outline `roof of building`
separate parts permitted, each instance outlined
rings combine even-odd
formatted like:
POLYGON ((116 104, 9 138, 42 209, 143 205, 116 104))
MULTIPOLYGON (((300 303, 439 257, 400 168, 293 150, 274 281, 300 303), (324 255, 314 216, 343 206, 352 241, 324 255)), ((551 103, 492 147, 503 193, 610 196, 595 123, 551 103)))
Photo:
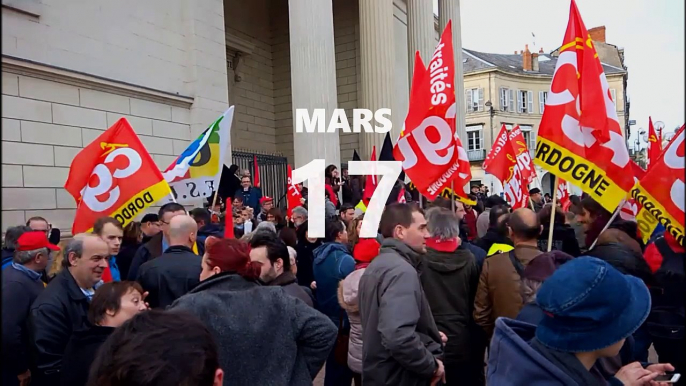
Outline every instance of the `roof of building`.
MULTIPOLYGON (((467 49, 463 49, 463 68, 465 74, 490 69, 497 69, 506 72, 516 74, 537 75, 552 76, 554 73, 557 61, 557 57, 546 54, 539 54, 539 71, 524 71, 523 66, 522 55, 518 54, 506 54, 484 53, 467 49)), ((602 63, 605 74, 617 74, 626 72, 625 70, 617 67, 602 63)))

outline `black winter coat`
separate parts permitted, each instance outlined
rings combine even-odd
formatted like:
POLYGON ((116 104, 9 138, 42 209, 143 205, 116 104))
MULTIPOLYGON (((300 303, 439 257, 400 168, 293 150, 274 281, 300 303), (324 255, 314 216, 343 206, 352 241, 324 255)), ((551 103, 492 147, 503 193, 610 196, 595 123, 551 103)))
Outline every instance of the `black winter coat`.
POLYGON ((136 279, 149 294, 146 299, 151 308, 165 308, 172 304, 175 300, 192 290, 199 282, 199 277, 202 269, 201 264, 201 258, 187 246, 170 246, 161 256, 142 265, 138 273, 138 278, 136 279))
POLYGON ((73 332, 87 328, 89 324, 87 319, 89 300, 79 287, 68 269, 62 269, 39 296, 31 307, 30 322, 30 331, 32 342, 32 347, 35 351, 35 369, 32 369, 32 386, 52 386, 59 385, 64 351, 73 332))
POLYGON ((219 350, 220 366, 227 374, 231 374, 229 383, 237 385, 310 386, 322 367, 336 340, 337 328, 326 316, 298 299, 288 295, 283 289, 276 287, 264 287, 229 272, 213 276, 201 282, 193 291, 175 301, 170 309, 188 311, 204 322, 216 340, 219 350))
POLYGON ((143 245, 140 243, 135 243, 123 242, 121 246, 120 250, 116 257, 116 262, 119 269, 122 280, 126 280, 132 263, 137 251, 143 245))
POLYGON ((93 326, 85 330, 75 332, 70 339, 64 354, 61 381, 61 386, 84 386, 87 384, 90 368, 98 352, 98 350, 115 329, 114 327, 93 326))
MULTIPOLYGON (((564 224, 554 224, 553 231, 553 243, 552 250, 557 250, 562 251, 574 257, 580 256, 581 252, 574 229, 570 225, 564 224)), ((549 224, 544 224, 543 229, 538 239, 538 246, 539 250, 546 252, 548 249, 549 224)))
POLYGON ((131 281, 135 281, 138 275, 139 268, 145 263, 160 256, 163 252, 162 247, 163 233, 160 232, 154 236, 146 243, 139 247, 130 266, 127 279, 131 281))
POLYGON ((462 363, 471 359, 472 345, 470 341, 470 327, 473 323, 472 315, 474 306, 474 300, 479 280, 479 272, 475 257, 470 251, 459 248, 452 252, 443 252, 427 247, 427 252, 424 256, 422 272, 420 277, 425 294, 430 306, 438 330, 446 334, 448 340, 444 349, 444 361, 446 365, 462 363))

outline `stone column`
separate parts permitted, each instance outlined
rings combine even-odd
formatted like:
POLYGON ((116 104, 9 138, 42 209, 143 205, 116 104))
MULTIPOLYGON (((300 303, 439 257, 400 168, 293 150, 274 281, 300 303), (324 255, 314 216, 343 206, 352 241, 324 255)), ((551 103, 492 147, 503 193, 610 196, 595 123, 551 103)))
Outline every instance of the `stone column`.
POLYGON ((455 86, 457 109, 457 121, 456 125, 458 134, 464 147, 466 148, 467 142, 465 116, 465 100, 464 77, 462 58, 461 26, 460 11, 460 0, 438 0, 439 10, 439 33, 443 32, 449 20, 452 20, 453 49, 454 47, 456 69, 455 74, 455 86))
POLYGON ((296 133, 296 109, 307 109, 309 116, 313 117, 314 109, 325 109, 323 127, 326 128, 337 105, 337 97, 334 36, 332 1, 312 0, 289 0, 289 17, 291 82, 294 140, 294 168, 300 167, 315 159, 326 159, 326 165, 335 164, 340 171, 340 151, 338 131, 331 133, 308 132, 296 133))
POLYGON ((415 51, 419 51, 422 59, 426 66, 429 62, 436 45, 435 39, 434 18, 432 2, 425 0, 408 0, 407 3, 409 59, 410 77, 410 85, 414 66, 415 51))
MULTIPOLYGON (((382 108, 392 108, 393 102, 393 79, 395 71, 394 57, 393 0, 359 0, 361 52, 361 99, 359 107, 368 109, 373 112, 382 108)), ((369 160, 373 146, 377 147, 377 158, 381 148, 385 134, 367 133, 362 132, 360 140, 360 155, 363 160, 369 160)), ((399 133, 401 128, 394 128, 391 134, 393 138, 393 132, 399 133)), ((375 121, 371 121, 373 127, 375 121)))

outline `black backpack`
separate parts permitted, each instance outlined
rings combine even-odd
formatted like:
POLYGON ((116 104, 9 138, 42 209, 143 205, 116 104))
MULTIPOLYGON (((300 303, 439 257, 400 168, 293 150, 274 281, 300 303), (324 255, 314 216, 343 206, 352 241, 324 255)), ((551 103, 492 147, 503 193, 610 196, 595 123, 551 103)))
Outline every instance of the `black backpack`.
POLYGON ((669 246, 663 236, 655 240, 655 245, 663 258, 661 266, 654 274, 656 284, 650 288, 652 302, 651 311, 647 321, 648 332, 655 338, 665 339, 684 340, 686 313, 683 300, 686 296, 686 276, 684 265, 685 254, 674 252, 669 246))

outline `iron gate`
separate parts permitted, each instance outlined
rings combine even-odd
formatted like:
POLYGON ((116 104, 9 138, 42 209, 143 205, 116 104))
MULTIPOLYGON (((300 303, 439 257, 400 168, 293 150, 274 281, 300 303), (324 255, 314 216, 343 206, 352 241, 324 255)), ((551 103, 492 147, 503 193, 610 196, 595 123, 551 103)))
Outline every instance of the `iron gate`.
POLYGON ((263 196, 268 196, 273 198, 275 202, 275 206, 285 209, 286 204, 285 200, 287 184, 287 158, 281 156, 255 153, 240 151, 232 151, 232 158, 233 164, 239 166, 239 171, 245 169, 249 170, 254 181, 255 172, 253 159, 256 157, 259 170, 260 186, 263 196))

